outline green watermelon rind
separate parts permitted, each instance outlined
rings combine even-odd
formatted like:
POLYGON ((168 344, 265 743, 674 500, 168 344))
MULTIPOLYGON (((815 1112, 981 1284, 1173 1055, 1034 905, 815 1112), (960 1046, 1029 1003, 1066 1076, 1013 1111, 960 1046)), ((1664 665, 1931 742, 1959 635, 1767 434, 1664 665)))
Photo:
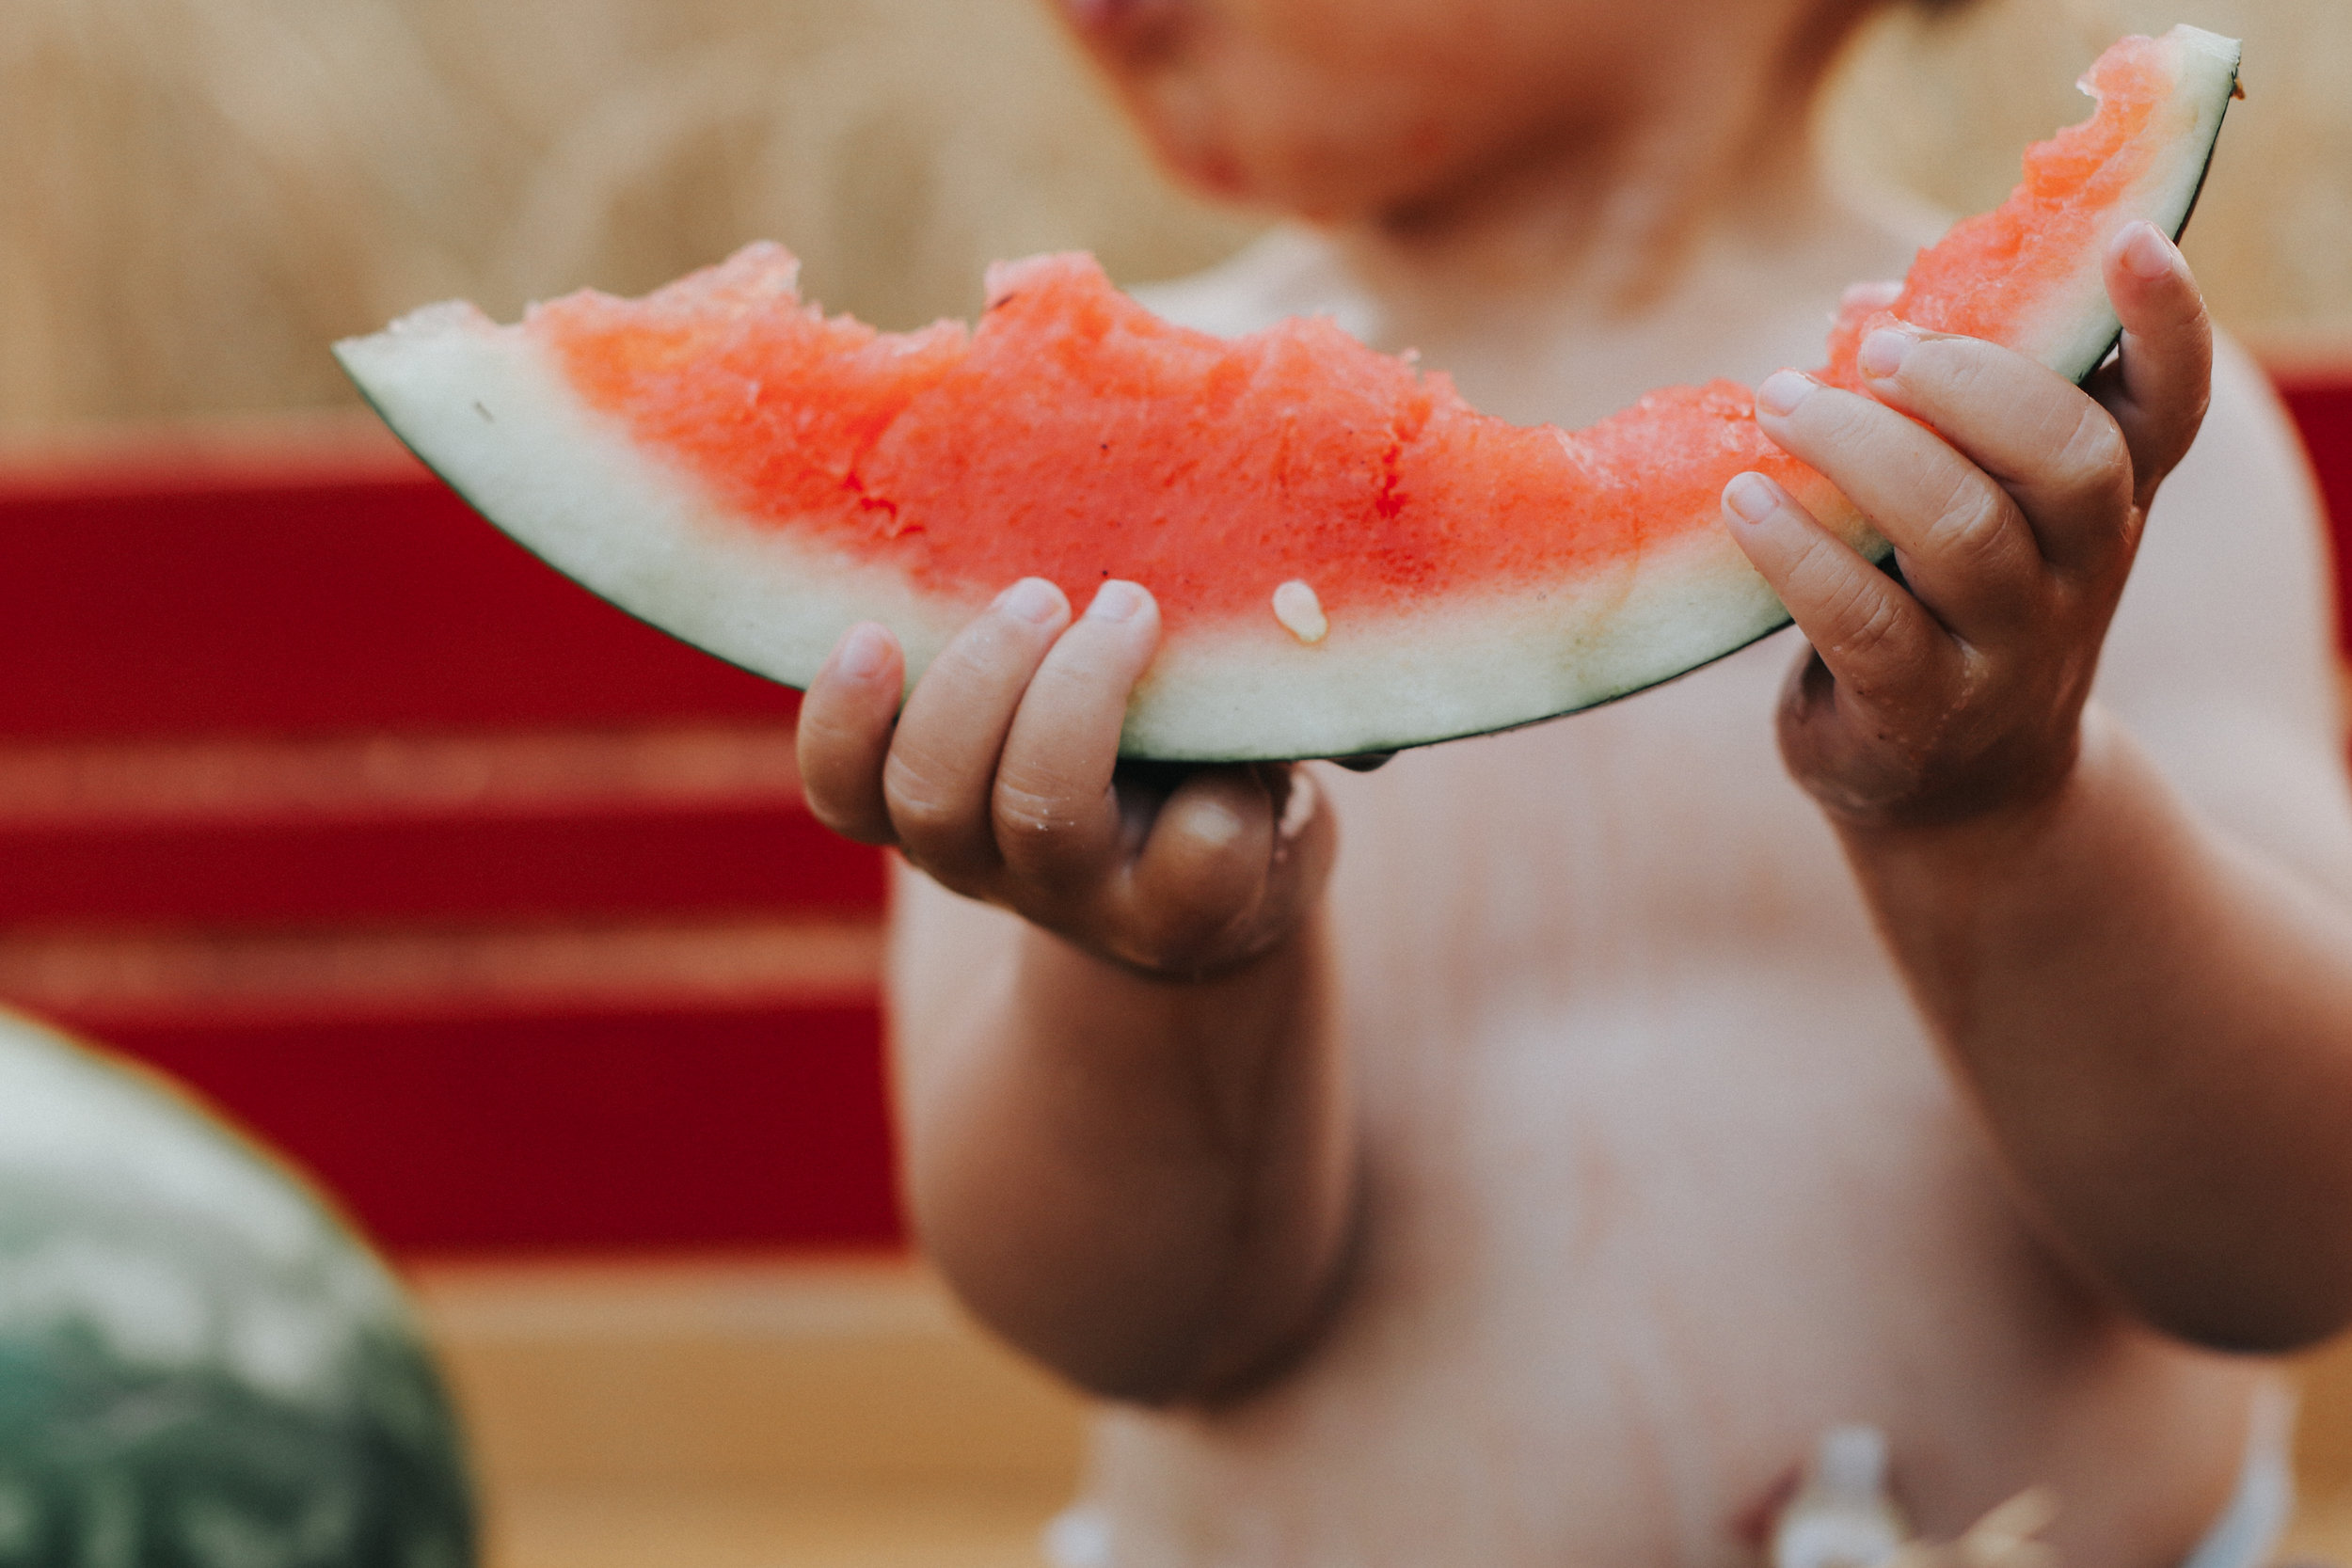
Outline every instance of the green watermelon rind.
POLYGON ((237 1560, 333 1562, 350 1568, 465 1568, 474 1560, 475 1515, 458 1427, 431 1354, 393 1277, 314 1187, 164 1079, 32 1021, 0 1010, 0 1562, 132 1561, 166 1568, 237 1560))
MULTIPOLYGON (((380 334, 338 344, 338 357, 388 425, 479 512, 550 565, 651 625, 764 677, 804 689, 843 630, 868 618, 890 625, 906 646, 910 684, 981 604, 921 594, 887 568, 855 562, 784 531, 741 526, 683 466, 641 446, 617 420, 584 407, 542 345, 461 304, 421 310, 380 334)), ((1529 725, 1632 695, 1717 660, 1787 626, 1790 618, 1715 517, 1678 537, 1672 555, 1627 562, 1601 580, 1457 598, 1379 619, 1338 617, 1324 642, 1303 646, 1269 616, 1168 636, 1129 708, 1120 751, 1130 757, 1193 763, 1283 760, 1400 750, 1529 725)), ((2195 113, 2106 228, 2141 216, 2179 235, 2196 203, 2236 80, 2236 43, 2185 26, 2164 39, 2181 67, 2174 100, 2195 113)), ((2104 286, 2102 242, 2044 293, 2046 328, 2012 344, 2079 382, 2107 357, 2119 332, 2104 286)), ((1822 522, 1878 561, 1888 549, 1839 495, 1825 487, 1804 498, 1822 522)))

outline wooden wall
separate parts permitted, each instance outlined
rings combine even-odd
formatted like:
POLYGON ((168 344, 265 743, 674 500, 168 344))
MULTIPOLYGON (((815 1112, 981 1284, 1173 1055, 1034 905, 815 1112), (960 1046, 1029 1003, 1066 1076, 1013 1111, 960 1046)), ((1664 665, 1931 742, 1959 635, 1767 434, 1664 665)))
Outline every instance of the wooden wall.
MULTIPOLYGON (((346 397, 322 345, 427 299, 465 293, 499 311, 582 283, 638 290, 761 234, 784 237, 804 255, 815 293, 890 325, 972 308, 983 261, 1051 246, 1090 246, 1126 279, 1184 272, 1236 244, 1248 223, 1188 200, 1157 180, 1033 0, 11 0, 0 40, 0 433, 68 420, 315 404, 346 397)), ((2195 248, 2229 319, 2261 337, 2299 341, 2352 330, 2352 20, 2340 0, 2199 0, 2197 21, 2249 36, 2251 99, 2233 124, 2195 248)), ((1893 15, 1853 56, 1826 128, 1851 165, 1963 207, 1998 198, 2023 142, 2080 113, 2068 85, 2101 40, 2174 19, 2151 0, 1988 0, 1977 13, 1939 25, 1893 15)))

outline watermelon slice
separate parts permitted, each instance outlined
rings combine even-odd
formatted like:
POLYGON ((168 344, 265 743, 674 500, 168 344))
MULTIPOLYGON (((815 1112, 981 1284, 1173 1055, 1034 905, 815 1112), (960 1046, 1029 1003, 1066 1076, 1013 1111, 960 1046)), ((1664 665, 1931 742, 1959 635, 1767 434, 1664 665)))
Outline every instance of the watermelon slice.
MULTIPOLYGON (((992 269, 984 320, 889 335, 803 304, 788 254, 760 245, 638 301, 578 293, 502 328, 462 302, 427 308, 337 353, 393 429, 487 516, 560 569, 649 622, 772 679, 805 686, 842 630, 862 618, 889 623, 908 648, 910 679, 993 594, 1025 574, 1052 578, 1079 603, 1105 578, 1142 582, 1161 604, 1165 642, 1130 705, 1125 752, 1168 760, 1273 759, 1391 750, 1526 723, 1629 694, 1735 650, 1788 620, 1720 521, 1720 489, 1743 468, 1766 471, 1873 555, 1885 549, 1835 489, 1762 436, 1747 388, 1729 382, 1661 390, 1584 432, 1517 427, 1471 410, 1445 378, 1362 347, 1326 320, 1295 320, 1232 341, 1169 325, 1113 290, 1089 257, 1053 255, 992 269)), ((1894 312, 1920 325, 1996 339, 2079 379, 2098 365, 2118 335, 2100 273, 2106 241, 2134 218, 2177 233, 2187 220, 2236 79, 2236 42, 2184 27, 2115 44, 2085 79, 2096 116, 2026 153, 2025 182, 1998 211, 1965 222, 1919 258, 1894 312)), ((1834 335, 1829 377, 1852 383, 1860 312, 1834 335)))

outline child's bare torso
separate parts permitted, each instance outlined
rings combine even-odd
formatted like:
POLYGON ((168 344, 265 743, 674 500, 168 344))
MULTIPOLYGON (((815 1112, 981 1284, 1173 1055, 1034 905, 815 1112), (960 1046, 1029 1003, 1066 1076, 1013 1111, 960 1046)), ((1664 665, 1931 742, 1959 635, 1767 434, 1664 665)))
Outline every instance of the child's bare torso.
MULTIPOLYGON (((1901 1498, 1926 1530, 1947 1535, 2028 1483, 2055 1485, 2066 1509, 2054 1537, 2075 1563, 2163 1568, 2200 1539, 2236 1480, 2259 1366, 2182 1349, 2133 1326, 2085 1293, 2035 1237, 1875 940, 1833 834, 1778 762, 1772 714, 1797 641, 1785 634, 1639 699, 1534 730, 1409 753, 1374 776, 1330 778, 1343 845, 1330 895, 1368 1172, 1359 1254, 1332 1323, 1296 1366, 1252 1399, 1220 1412, 1108 1416, 1075 1543, 1117 1568, 1296 1564, 1731 1564, 1756 1560, 1756 1528, 1821 1428, 1857 1419, 1886 1429, 1901 1498)), ((1906 249, 1861 225, 1785 258, 1785 275, 1697 276, 1700 305, 1619 335, 1396 309, 1359 287, 1317 241, 1284 235, 1217 273, 1151 297, 1175 317, 1228 332, 1321 309, 1386 348, 1418 347, 1479 405, 1517 420, 1586 423, 1659 383, 1813 362, 1839 282, 1899 271, 1906 249)), ((2188 612, 2265 628, 2244 657, 2285 663, 2291 721, 2328 730, 2323 600, 2298 576, 2317 548, 2292 517, 2231 541, 2157 531, 2116 629, 2103 690, 2168 762, 2206 737, 2163 712, 2169 658, 2188 612), (2210 604, 2219 578, 2258 601, 2210 604), (2274 570, 2232 571, 2251 551, 2274 570)), ((993 921, 988 914, 909 884, 933 920, 993 921)), ((2192 460, 2174 488, 2228 487, 2192 460)), ((2223 408, 2247 395, 2234 364, 2217 392, 2223 408)))
POLYGON ((1792 641, 1778 638, 1635 703, 1533 731, 1404 756, 1376 777, 1335 782, 1345 849, 1331 891, 1369 1164, 1361 1256, 1329 1335, 1283 1382, 1228 1415, 1112 1418, 1103 1436, 1096 1492, 1118 1533, 1117 1568, 1207 1564, 1733 1564, 1757 1560, 1755 1528, 1820 1429, 1864 1419, 1890 1433, 1902 1499, 1940 1535, 2036 1481, 2059 1488, 2076 1563, 2171 1565, 2204 1530, 2235 1479, 2250 1370, 2162 1344, 2086 1301, 2028 1234, 1876 943, 1830 832, 1775 763, 1770 715, 1792 641))

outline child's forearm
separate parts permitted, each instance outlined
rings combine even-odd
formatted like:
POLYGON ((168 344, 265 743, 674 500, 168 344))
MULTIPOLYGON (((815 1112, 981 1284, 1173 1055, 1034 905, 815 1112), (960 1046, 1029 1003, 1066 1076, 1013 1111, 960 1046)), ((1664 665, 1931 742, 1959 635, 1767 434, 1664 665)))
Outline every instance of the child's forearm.
POLYGON ((2054 1228, 2058 1244, 2153 1323, 2190 1338, 2231 1348, 2281 1350, 2327 1336, 2352 1313, 2352 921, 2337 904, 2192 817, 2133 742, 2095 710, 2086 713, 2084 752, 2060 794, 2029 813, 1945 829, 1840 827, 1848 850, 1898 960, 2026 1195, 2054 1228))
POLYGON ((896 922, 898 1084, 910 1200, 922 1239, 972 1307, 1013 1340, 1098 1392, 1149 1401, 1215 1397, 1242 1386, 1297 1339, 1337 1272, 1347 1231, 1353 1161, 1336 1046, 1326 1025, 1320 901, 1336 846, 1336 823, 1309 770, 1280 764, 1125 770, 1119 756, 1125 712, 1159 642, 1158 607, 1141 585, 1106 579, 1079 617, 1056 583, 1028 578, 1010 586, 934 657, 909 694, 904 652, 885 626, 852 626, 810 685, 798 721, 798 761, 811 812, 845 836, 897 848, 911 870, 896 922))
POLYGON ((1355 1191, 1354 1149, 1341 1051, 1327 1022, 1323 924, 1316 918, 1270 953, 1217 978, 1176 984, 1126 972, 1029 928, 991 984, 907 1058, 901 1088, 910 1197, 925 1246, 974 1310, 1015 1343, 1098 1394, 1155 1402, 1216 1397, 1240 1388, 1277 1361, 1311 1327, 1343 1261, 1355 1191))

